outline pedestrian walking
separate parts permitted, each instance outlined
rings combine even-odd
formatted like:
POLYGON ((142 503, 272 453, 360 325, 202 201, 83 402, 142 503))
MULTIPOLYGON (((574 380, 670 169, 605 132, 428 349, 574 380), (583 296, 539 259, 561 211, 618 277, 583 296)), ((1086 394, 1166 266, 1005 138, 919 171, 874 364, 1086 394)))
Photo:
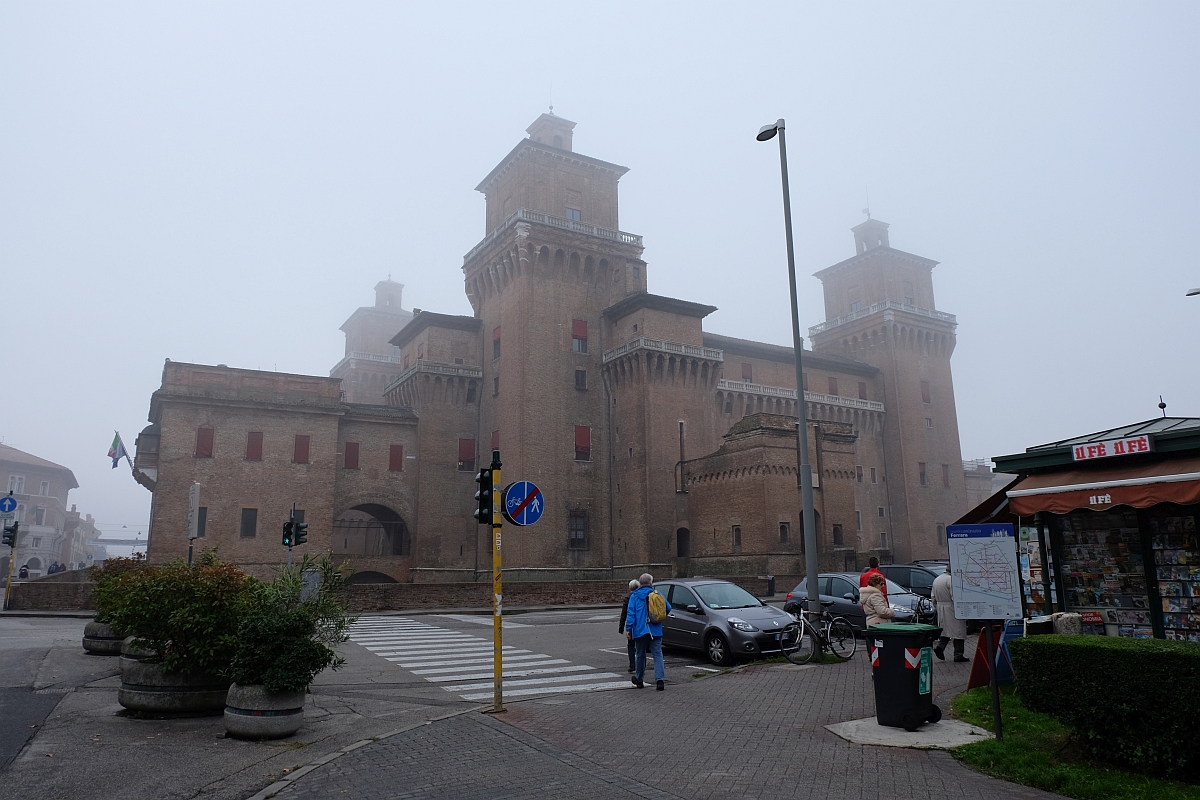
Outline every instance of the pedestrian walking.
POLYGON ((895 617, 895 612, 887 601, 884 591, 886 580, 881 573, 870 576, 866 586, 860 588, 860 604, 866 614, 866 622, 868 626, 880 624, 895 617))
MULTIPOLYGON (((879 562, 877 557, 871 556, 868 562, 868 569, 864 570, 860 575, 859 583, 860 589, 867 586, 871 577, 875 575, 885 577, 879 569, 879 562)), ((881 589, 885 600, 887 599, 887 594, 886 577, 881 589)))
MULTIPOLYGON (((641 586, 637 579, 630 581, 628 586, 629 592, 624 600, 621 612, 618 633, 625 633, 626 629, 626 618, 628 610, 631 594, 641 586)), ((627 640, 628 666, 628 673, 635 673, 635 655, 636 647, 633 640, 630 636, 627 640)))
POLYGON ((635 670, 632 682, 638 689, 643 688, 647 650, 653 655, 657 691, 665 691, 665 670, 662 657, 662 620, 671 609, 670 604, 653 589, 653 576, 647 573, 638 578, 639 588, 632 593, 628 603, 625 624, 627 638, 635 644, 635 670), (656 594, 661 600, 661 604, 655 601, 655 605, 659 607, 662 617, 656 621, 651 621, 650 594, 656 594))
POLYGON ((966 631, 965 621, 957 619, 954 615, 951 569, 948 565, 946 571, 933 580, 931 598, 937 605, 938 622, 942 629, 942 635, 934 649, 934 654, 941 660, 945 659, 944 652, 948 642, 953 642, 953 662, 969 662, 964 654, 966 631))

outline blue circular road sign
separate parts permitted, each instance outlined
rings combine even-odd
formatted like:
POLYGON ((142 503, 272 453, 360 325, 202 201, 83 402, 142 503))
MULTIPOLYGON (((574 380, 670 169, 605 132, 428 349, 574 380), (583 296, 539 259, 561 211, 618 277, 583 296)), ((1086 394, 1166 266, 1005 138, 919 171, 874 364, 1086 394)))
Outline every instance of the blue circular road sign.
POLYGON ((538 521, 542 515, 544 508, 544 499, 538 487, 530 481, 517 481, 504 488, 502 512, 505 519, 512 524, 520 526, 532 525, 538 521))
POLYGON ((5 496, 0 499, 0 513, 8 514, 13 512, 17 506, 17 501, 12 496, 5 496))

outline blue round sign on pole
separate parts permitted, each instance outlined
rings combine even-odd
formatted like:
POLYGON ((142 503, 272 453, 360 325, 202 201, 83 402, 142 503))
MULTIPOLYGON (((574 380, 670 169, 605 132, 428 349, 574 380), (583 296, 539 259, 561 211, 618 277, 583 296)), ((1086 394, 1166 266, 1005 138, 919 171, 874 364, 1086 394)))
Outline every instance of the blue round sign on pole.
POLYGON ((537 522, 543 514, 544 508, 544 499, 538 487, 530 481, 516 481, 505 488, 502 496, 503 500, 502 513, 505 519, 512 524, 519 526, 531 525, 537 522))
POLYGON ((17 505, 16 499, 10 496, 5 496, 0 499, 0 513, 6 514, 11 513, 16 509, 17 505))

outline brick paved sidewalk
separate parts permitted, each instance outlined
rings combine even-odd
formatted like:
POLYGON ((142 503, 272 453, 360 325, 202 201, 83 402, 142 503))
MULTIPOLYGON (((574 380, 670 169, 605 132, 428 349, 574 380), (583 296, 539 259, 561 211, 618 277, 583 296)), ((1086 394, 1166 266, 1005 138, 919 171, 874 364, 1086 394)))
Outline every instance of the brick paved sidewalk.
MULTIPOLYGON (((874 710, 869 664, 861 655, 848 664, 811 667, 759 664, 659 692, 646 688, 557 697, 510 704, 508 712, 496 718, 474 712, 438 721, 360 748, 300 778, 277 796, 282 800, 335 797, 406 798, 531 798, 555 795, 576 798, 867 798, 1050 798, 1055 796, 982 776, 960 765, 946 752, 851 745, 825 730, 823 725, 872 715, 874 710)), ((966 680, 966 667, 942 662, 935 666, 935 688, 942 692, 942 707, 966 680)))

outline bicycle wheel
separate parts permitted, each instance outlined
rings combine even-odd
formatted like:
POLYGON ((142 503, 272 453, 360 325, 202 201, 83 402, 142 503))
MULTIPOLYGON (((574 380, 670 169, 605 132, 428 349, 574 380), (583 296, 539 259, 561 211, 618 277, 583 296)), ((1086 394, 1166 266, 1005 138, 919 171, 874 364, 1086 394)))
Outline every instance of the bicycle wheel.
POLYGON ((784 628, 782 642, 787 640, 788 644, 782 647, 784 654, 791 663, 798 664, 808 663, 820 648, 818 643, 813 635, 813 629, 802 619, 784 628))
POLYGON ((857 640, 854 630, 847 620, 842 617, 837 617, 831 620, 827 628, 827 644, 830 651, 838 660, 845 661, 853 657, 856 650, 857 640))

